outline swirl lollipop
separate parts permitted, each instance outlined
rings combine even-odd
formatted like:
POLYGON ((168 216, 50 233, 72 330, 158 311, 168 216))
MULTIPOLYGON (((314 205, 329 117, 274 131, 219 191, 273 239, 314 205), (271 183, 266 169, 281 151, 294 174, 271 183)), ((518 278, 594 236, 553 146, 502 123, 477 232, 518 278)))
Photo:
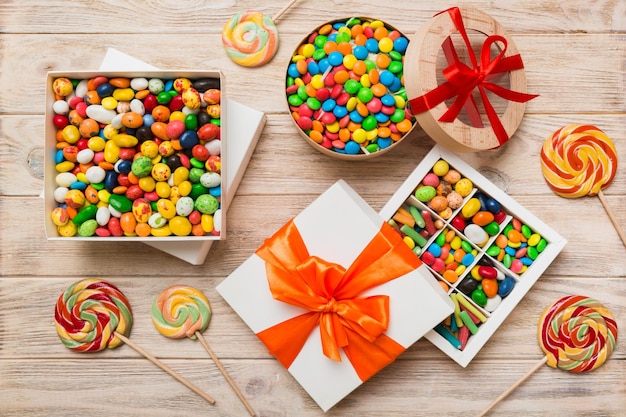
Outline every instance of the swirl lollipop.
POLYGON ((598 368, 607 360, 613 351, 617 340, 618 331, 616 320, 610 311, 603 305, 594 299, 579 295, 563 297, 544 310, 539 320, 538 331, 539 344, 545 355, 534 367, 494 401, 479 416, 483 416, 544 364, 551 367, 571 372, 587 372, 598 368))
POLYGON ((576 198, 584 196, 598 196, 623 243, 626 247, 626 236, 619 225, 602 192, 614 179, 617 169, 617 151, 611 139, 602 131, 593 125, 571 124, 556 131, 546 140, 541 150, 540 156, 542 172, 549 187, 558 195, 567 198, 576 198))
POLYGON ((273 17, 267 16, 259 12, 249 10, 237 13, 232 18, 228 20, 223 29, 222 36, 222 41, 226 52, 230 59, 241 66, 251 67, 255 67, 263 65, 270 61, 277 52, 279 44, 278 30, 275 23, 286 10, 293 5, 297 0, 291 0, 284 8, 273 17))
POLYGON ((170 338, 179 339, 186 337, 199 340, 244 405, 251 416, 256 416, 254 411, 210 347, 201 333, 208 327, 211 316, 211 310, 209 302, 202 292, 192 287, 184 285, 175 285, 166 289, 154 300, 151 313, 153 323, 157 330, 163 335, 170 338))
POLYGON ((124 294, 112 284, 102 280, 91 278, 76 282, 63 292, 57 301, 55 308, 55 326, 58 334, 63 344, 70 349, 79 352, 96 352, 108 348, 115 348, 123 342, 139 353, 210 403, 214 404, 215 400, 150 354, 132 342, 128 338, 132 324, 132 313, 130 305, 124 294))

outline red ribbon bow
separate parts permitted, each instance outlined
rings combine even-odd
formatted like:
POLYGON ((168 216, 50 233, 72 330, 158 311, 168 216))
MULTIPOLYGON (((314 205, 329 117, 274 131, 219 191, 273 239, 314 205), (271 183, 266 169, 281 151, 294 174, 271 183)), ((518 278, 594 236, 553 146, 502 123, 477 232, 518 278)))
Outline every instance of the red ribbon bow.
POLYGON ((341 266, 310 255, 295 224, 290 221, 258 249, 256 254, 265 261, 268 284, 274 298, 309 311, 264 330, 257 334, 275 357, 288 369, 298 355, 313 330, 319 324, 323 353, 332 360, 341 361, 339 349, 343 350, 362 381, 366 380, 395 359, 405 348, 383 333, 388 329, 389 317, 389 299, 388 295, 358 296, 364 291, 409 273, 422 263, 389 225, 384 223, 379 231, 347 270, 341 266))
POLYGON ((486 89, 507 100, 518 102, 526 102, 538 96, 510 90, 487 81, 496 75, 524 68, 520 54, 504 57, 508 44, 505 37, 498 35, 490 35, 483 43, 480 54, 480 64, 477 60, 466 32, 460 9, 454 7, 440 13, 448 12, 456 28, 459 32, 466 46, 471 65, 471 67, 459 60, 450 37, 444 42, 443 47, 449 66, 443 70, 443 74, 447 81, 422 96, 409 100, 410 106, 415 115, 429 110, 449 99, 456 97, 452 105, 438 120, 444 122, 453 122, 458 116, 464 106, 474 127, 483 127, 477 107, 472 95, 474 89, 478 88, 489 121, 501 147, 509 139, 508 135, 495 110, 488 99, 486 89), (503 46, 500 52, 492 61, 491 56, 491 46, 498 42, 503 46))

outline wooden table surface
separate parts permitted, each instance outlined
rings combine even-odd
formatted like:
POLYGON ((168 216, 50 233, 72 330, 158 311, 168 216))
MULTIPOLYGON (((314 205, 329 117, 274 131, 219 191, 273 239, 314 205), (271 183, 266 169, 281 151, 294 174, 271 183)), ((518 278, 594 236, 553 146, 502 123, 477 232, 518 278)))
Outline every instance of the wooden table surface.
MULTIPOLYGON (((229 61, 221 45, 221 27, 235 12, 253 7, 270 15, 281 9, 286 2, 215 0, 90 1, 6 0, 0 1, 0 238, 0 416, 73 416, 96 415, 154 416, 246 416, 246 411, 200 344, 190 340, 168 340, 156 332, 149 318, 153 297, 171 284, 184 283, 201 288, 210 299, 214 315, 205 336, 259 416, 323 416, 322 411, 216 292, 215 288, 267 238, 338 179, 344 179, 378 211, 435 143, 419 128, 392 151, 367 162, 347 162, 323 156, 301 140, 287 112, 282 88, 289 55, 308 32, 325 21, 353 15, 375 16, 411 35, 434 14, 457 3, 420 1, 364 1, 300 0, 279 21, 281 47, 271 64, 258 68, 242 68, 229 61), (228 213, 228 239, 214 244, 204 265, 193 266, 140 243, 46 241, 43 222, 44 92, 47 70, 96 70, 109 46, 163 69, 219 69, 225 72, 228 96, 267 114, 267 123, 228 213), (88 277, 102 277, 123 289, 135 311, 131 338, 218 400, 213 407, 126 346, 94 354, 77 354, 63 347, 54 329, 53 308, 61 292, 74 281, 88 277)), ((521 126, 512 139, 501 149, 459 156, 569 240, 563 251, 468 367, 462 368, 424 339, 330 410, 327 416, 461 416, 477 414, 543 357, 537 342, 536 323, 543 309, 562 295, 582 294, 599 299, 615 314, 620 329, 626 328, 626 251, 598 198, 562 199, 549 190, 540 172, 539 151, 546 137, 564 124, 590 123, 602 128, 616 143, 620 162, 626 164, 626 5, 625 1, 551 0, 520 0, 513 2, 466 1, 459 5, 481 8, 505 26, 520 50, 526 67, 529 92, 541 95, 528 104, 521 126)), ((571 374, 544 366, 493 410, 492 416, 626 416, 626 352, 620 339, 609 362, 588 374, 571 374)), ((626 171, 622 165, 605 195, 619 222, 626 226, 626 171)))

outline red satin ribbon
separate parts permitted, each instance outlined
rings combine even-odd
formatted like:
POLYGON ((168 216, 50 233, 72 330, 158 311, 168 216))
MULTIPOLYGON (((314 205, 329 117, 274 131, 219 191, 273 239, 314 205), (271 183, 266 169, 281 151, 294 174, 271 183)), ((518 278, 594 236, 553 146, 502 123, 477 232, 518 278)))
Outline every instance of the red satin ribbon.
POLYGON ((309 311, 264 330, 257 334, 270 351, 288 369, 301 350, 312 331, 319 324, 321 341, 324 355, 333 360, 341 361, 339 349, 343 349, 361 380, 366 380, 395 359, 405 348, 383 333, 388 329, 389 317, 389 297, 385 295, 358 297, 362 292, 404 275, 419 267, 422 263, 389 225, 384 223, 379 231, 347 270, 341 266, 310 255, 295 224, 290 221, 258 249, 256 254, 265 261, 268 284, 274 298, 309 311))
POLYGON ((456 97, 452 105, 438 120, 444 122, 453 122, 458 116, 461 110, 465 107, 469 114, 470 120, 475 127, 483 127, 472 94, 475 88, 478 88, 487 116, 501 146, 510 139, 495 110, 488 99, 486 89, 507 100, 518 102, 526 102, 538 96, 510 90, 487 81, 499 74, 524 68, 520 54, 504 57, 508 44, 505 37, 498 35, 489 35, 482 45, 479 64, 470 44, 459 7, 454 7, 440 13, 448 12, 457 29, 462 37, 467 49, 471 67, 460 61, 449 36, 444 43, 443 47, 449 66, 442 71, 447 81, 424 95, 408 100, 414 114, 419 114, 429 110, 449 99, 456 97), (494 43, 502 44, 501 52, 491 61, 491 48, 494 43))

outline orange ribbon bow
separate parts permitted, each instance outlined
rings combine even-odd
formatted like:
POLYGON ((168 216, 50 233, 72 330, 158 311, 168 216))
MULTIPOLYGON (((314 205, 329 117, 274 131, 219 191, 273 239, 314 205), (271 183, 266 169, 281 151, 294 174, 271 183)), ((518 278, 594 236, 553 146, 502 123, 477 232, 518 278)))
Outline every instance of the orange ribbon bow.
POLYGON ((405 348, 383 333, 388 329, 389 317, 389 295, 358 296, 365 291, 405 275, 420 266, 421 262, 389 225, 384 223, 379 231, 347 270, 341 266, 310 255, 295 224, 291 220, 260 247, 255 253, 264 260, 269 287, 274 298, 309 311, 264 330, 257 334, 271 352, 286 368, 290 367, 314 329, 319 323, 321 340, 324 355, 333 360, 342 361, 338 349, 342 348, 361 380, 365 381, 396 358, 405 348))

